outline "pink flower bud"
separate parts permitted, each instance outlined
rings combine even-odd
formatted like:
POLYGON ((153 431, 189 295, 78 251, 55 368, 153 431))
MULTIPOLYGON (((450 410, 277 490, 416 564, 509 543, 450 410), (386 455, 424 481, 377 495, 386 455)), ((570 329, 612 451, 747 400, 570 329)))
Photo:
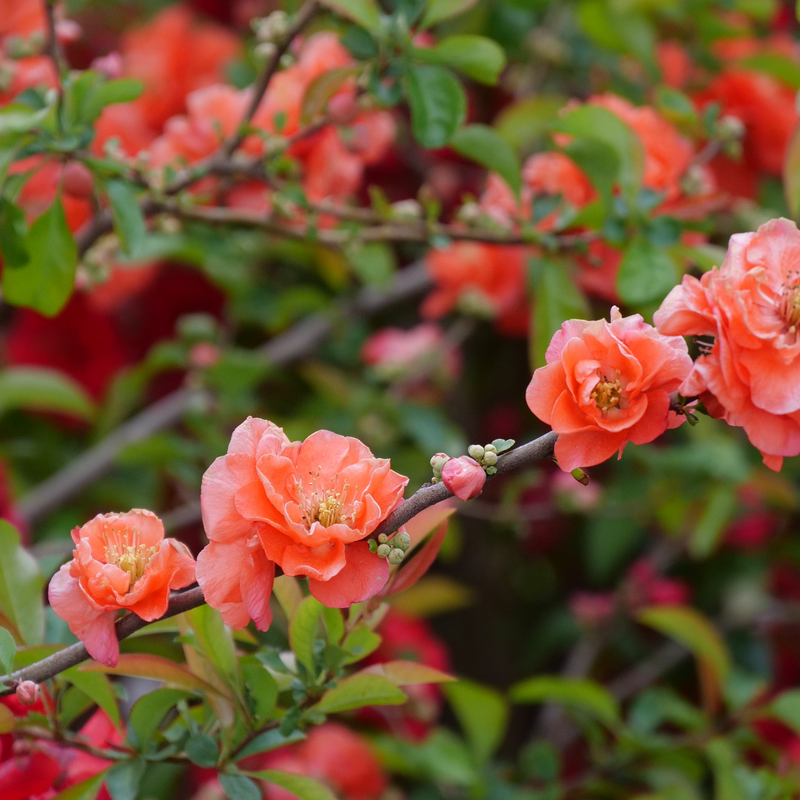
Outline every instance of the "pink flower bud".
POLYGON ((449 459, 442 468, 442 480, 447 488, 457 497, 464 501, 474 498, 482 491, 486 478, 486 474, 481 466, 473 459, 468 456, 460 456, 462 457, 449 459))
POLYGON ((340 93, 331 98, 328 104, 328 113, 332 121, 337 124, 349 124, 357 116, 358 110, 354 96, 348 93, 340 93))
POLYGON ((32 705, 38 699, 39 691, 39 685, 31 681, 21 681, 16 688, 16 697, 18 701, 24 705, 32 705))
POLYGON ((220 348, 215 344, 208 342, 200 342, 192 346, 189 355, 189 360, 192 366, 199 369, 205 369, 213 366, 220 360, 221 354, 220 348))
POLYGON ((116 79, 122 76, 123 68, 123 60, 121 55, 117 51, 113 51, 105 56, 98 57, 93 60, 91 64, 91 68, 105 77, 110 80, 116 79))
POLYGON ((93 188, 93 178, 91 173, 85 165, 76 161, 70 161, 64 168, 62 178, 64 192, 71 197, 78 199, 86 199, 91 196, 93 188))

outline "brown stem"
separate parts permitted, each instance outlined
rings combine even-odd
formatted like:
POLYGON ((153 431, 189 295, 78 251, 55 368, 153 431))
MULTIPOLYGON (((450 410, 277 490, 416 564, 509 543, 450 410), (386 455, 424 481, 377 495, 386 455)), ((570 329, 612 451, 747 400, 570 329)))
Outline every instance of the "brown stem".
POLYGON ((68 69, 68 65, 56 33, 55 6, 57 1, 53 0, 43 0, 45 12, 47 31, 47 40, 45 46, 45 52, 52 61, 57 73, 59 88, 59 94, 62 94, 61 83, 62 77, 68 69))
MULTIPOLYGON (((83 643, 78 642, 34 664, 0 678, 9 687, 0 691, 0 697, 13 693, 17 683, 24 680, 40 683, 88 659, 89 655, 83 643)), ((380 525, 373 534, 388 533, 396 530, 426 508, 452 495, 443 483, 421 487, 380 525)), ((520 468, 540 459, 552 457, 557 434, 550 432, 508 453, 501 455, 497 463, 497 475, 520 468)), ((170 599, 167 611, 163 618, 171 617, 202 605, 205 601, 200 587, 195 587, 179 593, 174 593, 170 599)), ((149 624, 133 613, 129 613, 116 621, 116 635, 120 641, 149 624)))
POLYGON ((288 50, 292 42, 314 16, 319 7, 318 0, 306 0, 305 4, 300 8, 286 34, 282 39, 265 65, 254 87, 251 101, 235 133, 230 136, 222 145, 220 149, 220 156, 225 159, 230 158, 246 138, 246 129, 256 113, 272 78, 278 69, 282 57, 288 50))

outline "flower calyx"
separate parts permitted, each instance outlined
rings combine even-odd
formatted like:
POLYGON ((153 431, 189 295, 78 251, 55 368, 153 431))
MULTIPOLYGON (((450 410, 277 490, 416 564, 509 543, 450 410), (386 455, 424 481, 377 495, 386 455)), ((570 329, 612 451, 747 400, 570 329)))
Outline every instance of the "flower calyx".
POLYGON ((368 540, 369 552, 377 554, 379 558, 386 559, 389 564, 400 564, 404 559, 407 551, 411 544, 411 539, 408 533, 402 528, 392 534, 381 534, 375 539, 368 540))

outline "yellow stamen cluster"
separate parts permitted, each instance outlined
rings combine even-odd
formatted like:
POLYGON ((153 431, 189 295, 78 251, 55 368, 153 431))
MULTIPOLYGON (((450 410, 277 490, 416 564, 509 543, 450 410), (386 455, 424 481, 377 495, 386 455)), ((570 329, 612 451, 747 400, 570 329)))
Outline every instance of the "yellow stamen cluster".
POLYGON ((604 374, 601 380, 597 383, 590 395, 601 412, 606 413, 611 409, 619 407, 622 395, 622 391, 618 376, 614 381, 610 381, 604 374))
POLYGON ((779 306, 779 312, 789 327, 790 333, 795 333, 800 322, 800 281, 794 272, 794 281, 783 285, 779 306))
POLYGON ((114 565, 130 575, 129 592, 143 575, 148 564, 157 551, 156 547, 149 547, 139 542, 139 531, 134 527, 131 532, 126 526, 122 534, 113 528, 105 532, 106 545, 105 550, 106 563, 114 565))
MULTIPOLYGON (((337 492, 334 488, 324 489, 319 488, 318 483, 322 469, 320 465, 316 474, 309 472, 312 491, 307 495, 303 485, 299 480, 297 486, 301 516, 305 525, 310 529, 314 522, 318 522, 324 527, 329 527, 335 524, 353 524, 355 517, 354 512, 346 513, 347 495, 349 485, 345 483, 342 492, 337 492)), ((338 474, 330 478, 332 484, 338 479, 338 474)))

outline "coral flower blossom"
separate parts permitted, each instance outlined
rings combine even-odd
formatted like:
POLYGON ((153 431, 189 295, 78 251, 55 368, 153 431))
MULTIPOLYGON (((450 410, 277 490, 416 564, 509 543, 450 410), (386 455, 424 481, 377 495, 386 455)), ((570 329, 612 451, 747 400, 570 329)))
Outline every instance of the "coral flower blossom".
POLYGON ((148 622, 162 617, 167 609, 170 590, 182 588, 195 581, 195 562, 185 545, 173 539, 165 539, 163 522, 150 511, 136 509, 126 513, 100 514, 84 525, 71 531, 76 547, 71 562, 62 566, 49 585, 49 600, 56 614, 67 622, 72 633, 83 641, 90 655, 98 661, 114 667, 120 652, 114 626, 116 612, 120 610, 132 611, 148 622))
POLYGON ((610 322, 575 320, 566 321, 554 336, 546 352, 547 365, 535 371, 526 393, 527 403, 535 415, 551 426, 559 436, 555 446, 555 455, 562 470, 567 471, 600 463, 618 451, 621 455, 627 443, 642 444, 652 441, 670 427, 674 427, 682 421, 670 410, 670 395, 689 374, 692 364, 685 341, 677 336, 669 337, 661 335, 638 315, 623 318, 618 309, 613 307, 610 322))
POLYGON ((793 221, 778 219, 763 224, 757 232, 732 235, 724 265, 704 274, 700 280, 688 275, 671 291, 654 317, 660 332, 673 335, 714 337, 715 341, 697 360, 691 373, 680 389, 684 395, 699 396, 712 416, 724 419, 728 424, 743 427, 749 439, 761 452, 766 466, 780 471, 783 457, 800 454, 800 257, 800 232, 793 221))
POLYGON ((202 520, 211 543, 199 556, 197 577, 208 603, 221 611, 223 619, 232 627, 243 627, 251 617, 262 630, 270 625, 268 600, 276 563, 288 576, 308 576, 310 592, 329 607, 345 607, 375 595, 388 579, 388 563, 370 552, 365 539, 400 502, 408 479, 392 471, 387 459, 377 459, 361 441, 322 430, 314 433, 303 442, 289 442, 282 430, 268 421, 249 417, 234 433, 226 456, 218 458, 205 473, 201 492, 202 520))

